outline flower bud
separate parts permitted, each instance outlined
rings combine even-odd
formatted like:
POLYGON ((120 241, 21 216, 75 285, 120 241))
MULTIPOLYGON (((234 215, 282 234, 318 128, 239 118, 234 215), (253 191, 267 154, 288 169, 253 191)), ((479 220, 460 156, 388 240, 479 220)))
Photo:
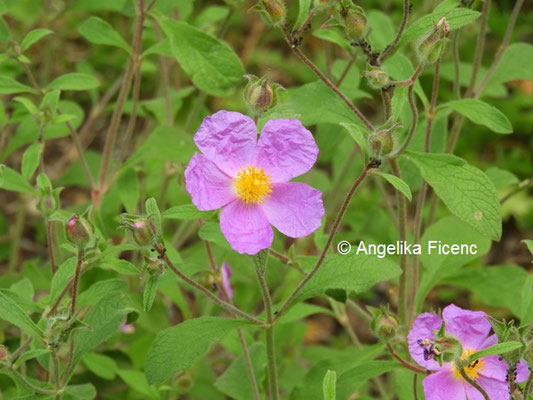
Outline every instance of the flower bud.
POLYGON ((9 354, 6 348, 2 345, 0 345, 0 362, 6 359, 9 355, 9 354))
POLYGON ((343 24, 345 32, 347 39, 351 42, 357 42, 361 40, 365 37, 367 30, 367 19, 364 10, 360 7, 354 5, 350 5, 341 11, 341 16, 343 20, 343 24))
POLYGON ((375 309, 373 312, 374 316, 371 322, 371 328, 375 335, 379 338, 386 341, 395 338, 399 324, 397 318, 386 308, 379 309, 381 310, 375 309))
POLYGON ((380 157, 385 156, 389 154, 393 151, 395 146, 395 142, 392 136, 392 132, 389 130, 381 130, 374 133, 369 136, 369 146, 372 157, 380 157))
POLYGON ((367 79, 370 86, 375 89, 380 89, 388 85, 390 81, 388 74, 381 68, 377 67, 363 73, 367 79))
POLYGON ((461 342, 457 339, 451 336, 447 335, 441 338, 437 338, 435 341, 435 347, 440 353, 440 359, 445 362, 452 362, 461 359, 463 352, 463 348, 461 342))
POLYGON ((259 78, 253 75, 246 75, 246 77, 249 81, 244 90, 244 100, 251 113, 256 116, 269 109, 277 104, 277 91, 280 87, 277 83, 270 84, 266 76, 259 78))
POLYGON ((136 243, 140 246, 145 246, 152 245, 155 241, 158 235, 157 228, 155 224, 151 219, 144 217, 140 217, 135 219, 123 220, 121 227, 125 228, 132 232, 132 235, 136 243))
POLYGON ((281 25, 285 22, 286 12, 286 8, 283 0, 260 0, 260 6, 265 14, 272 25, 277 26, 281 25))
POLYGON ((50 193, 44 193, 41 195, 41 199, 39 203, 39 208, 41 212, 44 216, 48 217, 55 212, 58 208, 58 202, 56 198, 52 192, 48 192, 50 193))
POLYGON ((164 271, 165 266, 164 261, 158 258, 151 258, 145 257, 145 262, 143 270, 149 274, 151 276, 152 276, 156 278, 160 276, 164 271))
POLYGON ((441 57, 446 45, 450 31, 449 25, 446 19, 443 17, 438 22, 435 28, 419 42, 417 51, 420 62, 427 64, 431 64, 437 61, 441 57))
POLYGON ((68 240, 74 244, 79 247, 84 247, 88 243, 91 238, 93 234, 93 229, 91 225, 87 219, 76 214, 68 220, 66 228, 66 235, 68 240))

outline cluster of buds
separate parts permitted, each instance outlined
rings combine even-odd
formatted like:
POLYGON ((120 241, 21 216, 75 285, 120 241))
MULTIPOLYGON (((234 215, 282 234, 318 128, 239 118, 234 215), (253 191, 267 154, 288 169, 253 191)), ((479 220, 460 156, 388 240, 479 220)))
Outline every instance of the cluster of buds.
POLYGON ((382 340, 387 341, 391 340, 396 336, 398 329, 399 323, 397 317, 391 313, 388 306, 384 306, 379 309, 368 307, 371 311, 373 315, 370 326, 375 335, 382 340))
POLYGON ((149 246, 154 246, 158 242, 160 235, 156 224, 152 218, 143 216, 138 216, 127 214, 122 214, 120 223, 120 227, 129 231, 130 231, 134 240, 140 247, 149 246))
POLYGON ((389 123, 382 127, 378 130, 369 135, 368 140, 370 154, 371 158, 374 158, 380 160, 394 153, 396 149, 397 145, 397 141, 393 131, 400 127, 400 124, 391 124, 389 123))
POLYGON ((164 261, 159 258, 151 258, 145 257, 145 263, 143 269, 143 273, 146 273, 150 276, 148 277, 159 278, 164 271, 165 267, 164 261))
POLYGON ((344 1, 340 3, 340 9, 336 18, 338 23, 343 27, 346 37, 351 43, 357 43, 364 39, 367 33, 367 18, 364 10, 350 1, 344 1))
POLYGON ((286 17, 287 12, 285 4, 282 0, 259 0, 257 4, 252 8, 258 11, 264 16, 268 23, 274 26, 281 26, 285 23, 286 17))
POLYGON ((40 193, 39 208, 42 214, 48 219, 59 207, 59 195, 62 189, 63 188, 59 188, 53 189, 52 185, 49 179, 45 174, 42 173, 37 176, 36 182, 40 193))
POLYGON ((427 64, 431 64, 437 61, 441 56, 445 48, 450 32, 450 27, 446 18, 442 17, 432 31, 424 37, 421 40, 418 45, 417 50, 418 57, 421 63, 427 64))
POLYGON ((381 89, 389 85, 390 81, 389 76, 382 68, 378 67, 373 67, 369 70, 362 73, 367 79, 370 86, 375 89, 381 89))
POLYGON ((245 75, 245 78, 249 80, 244 90, 244 100, 247 107, 252 115, 256 116, 273 107, 277 104, 278 96, 277 92, 282 87, 276 83, 270 83, 267 76, 260 78, 253 75, 245 75))
POLYGON ((83 250, 87 247, 93 238, 94 234, 94 227, 86 217, 82 215, 75 214, 67 221, 66 228, 66 235, 67 239, 79 249, 83 250))
POLYGON ((90 330, 91 328, 86 324, 74 316, 70 316, 66 314, 58 314, 48 319, 47 335, 47 342, 50 347, 55 348, 59 347, 60 345, 68 342, 72 333, 76 330, 90 330))

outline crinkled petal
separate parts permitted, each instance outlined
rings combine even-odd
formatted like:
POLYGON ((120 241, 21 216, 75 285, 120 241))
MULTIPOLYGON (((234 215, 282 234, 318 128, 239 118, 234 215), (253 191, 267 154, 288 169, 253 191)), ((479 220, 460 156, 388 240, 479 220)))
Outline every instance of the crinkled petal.
MULTIPOLYGON (((510 397, 509 392, 509 387, 507 382, 496 379, 488 378, 480 375, 476 381, 484 390, 486 392, 490 399, 505 400, 509 400, 510 397)), ((464 382, 464 386, 469 400, 484 400, 483 395, 475 388, 466 382, 464 382)))
POLYGON ((482 367, 479 372, 479 375, 487 378, 499 380, 504 382, 506 381, 507 367, 506 362, 499 360, 499 356, 493 355, 495 356, 490 356, 484 357, 479 361, 482 362, 482 367))
POLYGON ((262 209, 255 204, 246 204, 237 200, 223 208, 220 217, 220 226, 222 232, 232 248, 242 254, 244 253, 252 255, 271 246, 273 239, 273 231, 262 209))
POLYGON ((231 112, 222 110, 204 119, 199 129, 195 135, 194 139, 198 147, 206 157, 216 164, 219 168, 231 176, 235 175, 239 169, 245 167, 253 161, 254 154, 257 141, 257 129, 252 119, 244 115, 237 112, 231 112))
POLYGON ((210 161, 203 154, 196 154, 191 159, 185 171, 185 178, 186 188, 192 199, 193 204, 200 210, 204 211, 218 209, 234 200, 236 197, 231 187, 233 180, 220 170, 215 164, 210 161))
POLYGON ((256 150, 255 163, 258 167, 264 168, 265 172, 271 176, 273 182, 285 182, 306 172, 313 166, 317 158, 318 152, 318 148, 312 134, 302 124, 299 120, 291 119, 277 119, 275 120, 269 120, 265 125, 261 133, 256 150))
POLYGON ((313 232, 320 227, 322 218, 324 214, 324 209, 322 201, 322 195, 320 191, 302 183, 291 182, 274 184, 270 196, 260 205, 264 212, 269 222, 283 234, 293 238, 306 236, 313 232))
POLYGON ((466 396, 464 387, 461 381, 455 378, 452 371, 448 368, 443 368, 443 369, 426 377, 422 382, 424 389, 425 400, 466 400, 466 396))
POLYGON ((420 340, 429 339, 433 339, 435 336, 433 331, 438 330, 442 324, 442 320, 438 315, 431 313, 422 313, 416 318, 408 335, 409 352, 412 358, 421 366, 430 370, 437 370, 441 369, 438 363, 432 359, 428 360, 424 360, 424 351, 418 342, 420 340))
POLYGON ((462 309, 452 304, 443 309, 442 315, 446 325, 446 331, 459 339, 462 344, 464 349, 479 350, 486 339, 491 329, 491 325, 486 318, 486 314, 481 311, 472 311, 462 309))

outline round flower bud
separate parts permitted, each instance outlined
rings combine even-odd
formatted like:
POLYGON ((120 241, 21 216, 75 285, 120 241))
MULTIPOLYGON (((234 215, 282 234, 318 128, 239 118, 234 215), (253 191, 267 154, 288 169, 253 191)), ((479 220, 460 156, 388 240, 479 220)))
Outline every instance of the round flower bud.
POLYGON ((439 21, 434 29, 420 41, 417 50, 418 57, 422 63, 431 64, 437 61, 441 56, 445 48, 450 31, 449 25, 446 19, 443 16, 439 21))
POLYGON ((461 342, 457 339, 453 337, 449 336, 443 336, 445 337, 435 339, 435 346, 440 353, 440 357, 442 357, 442 361, 447 362, 452 362, 461 359, 463 352, 463 348, 461 342))
POLYGON ((256 116, 276 105, 277 101, 277 95, 276 90, 280 86, 276 84, 271 85, 268 81, 267 77, 265 76, 261 78, 251 75, 246 75, 246 77, 249 81, 244 90, 244 100, 250 112, 256 116))
POLYGON ((261 0, 261 5, 269 20, 274 26, 278 26, 283 24, 285 20, 286 14, 286 8, 284 2, 281 0, 261 0))
POLYGON ((347 39, 353 42, 359 41, 364 38, 367 30, 367 19, 364 10, 360 7, 351 5, 347 9, 343 10, 341 14, 343 17, 343 23, 347 39))
MULTIPOLYGON (((502 358, 510 365, 516 365, 520 360, 522 356, 523 350, 524 352, 524 347, 501 354, 502 358)), ((511 324, 506 332, 504 340, 501 342, 505 342, 514 341, 523 342, 518 328, 511 324)))
POLYGON ((79 247, 83 247, 88 243, 90 239, 93 234, 93 229, 89 222, 84 218, 77 215, 74 215, 68 220, 66 228, 66 235, 68 240, 74 244, 79 247))
POLYGON ((1 361, 5 360, 8 356, 9 354, 6 348, 2 345, 0 345, 0 361, 1 361))
POLYGON ((388 85, 390 81, 388 74, 381 68, 372 68, 372 69, 363 73, 367 79, 370 86, 375 89, 380 89, 388 85))
POLYGON ((55 212, 58 208, 58 202, 56 198, 53 193, 49 192, 43 194, 39 203, 39 208, 40 210, 44 216, 48 217, 55 212))
POLYGON ((395 337, 397 332, 398 326, 398 321, 396 317, 389 313, 380 313, 380 315, 375 315, 371 322, 371 328, 377 337, 386 341, 391 339, 395 337))
POLYGON ((389 154, 393 151, 395 146, 395 142, 392 136, 391 130, 381 130, 374 133, 369 136, 369 144, 371 155, 374 157, 380 157, 385 156, 389 154))
POLYGON ((154 241, 157 236, 157 229, 153 221, 146 218, 138 218, 129 224, 128 228, 132 233, 134 239, 137 244, 141 246, 151 245, 154 241))

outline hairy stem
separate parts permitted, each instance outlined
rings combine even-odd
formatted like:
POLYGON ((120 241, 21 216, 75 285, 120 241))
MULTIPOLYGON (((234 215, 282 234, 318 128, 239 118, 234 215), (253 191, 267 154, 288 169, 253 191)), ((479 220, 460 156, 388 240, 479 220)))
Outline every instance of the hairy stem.
MULTIPOLYGON (((400 255, 400 265, 402 272, 399 283, 398 304, 398 311, 400 322, 408 325, 411 318, 410 307, 411 300, 410 297, 409 285, 412 279, 412 272, 408 265, 406 255, 400 255)), ((407 236, 407 206, 404 195, 400 192, 396 190, 396 195, 399 214, 398 215, 398 225, 399 241, 405 241, 407 236)), ((401 172, 396 160, 391 158, 390 165, 395 176, 401 179, 401 172)))
POLYGON ((315 74, 321 80, 346 104, 363 123, 370 131, 374 131, 374 127, 370 122, 354 104, 327 78, 309 58, 299 50, 299 48, 292 43, 293 37, 285 30, 283 30, 286 40, 292 50, 296 56, 310 68, 315 74))
POLYGON ((266 338, 267 359, 268 375, 270 400, 279 400, 279 392, 277 372, 274 338, 273 312, 271 296, 264 276, 268 257, 266 251, 264 251, 254 256, 254 261, 256 265, 256 272, 265 308, 267 326, 265 330, 266 338))
MULTIPOLYGON (((434 75, 431 100, 427 114, 427 124, 426 126, 424 152, 428 153, 431 149, 431 138, 432 124, 434 120, 439 87, 440 64, 441 60, 439 57, 435 65, 434 75)), ((416 208, 414 222, 414 243, 419 243, 422 229, 422 215, 428 187, 427 181, 423 180, 419 193, 416 208)), ((413 291, 412 295, 414 300, 420 279, 420 257, 415 255, 413 269, 414 274, 413 285, 413 291)))
POLYGON ((24 222, 26 217, 27 209, 26 205, 25 196, 23 193, 19 193, 18 197, 19 201, 17 213, 16 213, 14 226, 12 231, 10 255, 9 259, 8 270, 11 274, 14 272, 18 264, 19 259, 20 243, 22 236, 24 228, 24 222))
POLYGON ((73 281, 72 290, 72 295, 71 310, 70 312, 71 316, 74 316, 76 311, 76 304, 77 300, 78 288, 80 272, 83 261, 83 251, 80 249, 78 249, 77 263, 76 266, 75 273, 73 281))
POLYGON ((296 297, 304 287, 313 277, 320 268, 324 261, 327 253, 332 243, 336 233, 346 212, 350 202, 353 196, 362 182, 368 174, 368 173, 372 168, 376 168, 380 165, 375 163, 375 160, 371 160, 365 167, 353 184, 346 196, 345 199, 338 212, 330 232, 325 246, 320 255, 317 262, 313 268, 300 282, 280 308, 276 315, 273 322, 275 323, 293 302, 296 297))
POLYGON ((399 155, 405 151, 409 145, 413 137, 418 124, 418 110, 414 96, 414 84, 409 86, 407 96, 412 115, 412 119, 411 126, 404 142, 398 150, 396 154, 399 155))
POLYGON ((48 252, 50 260, 52 275, 54 275, 57 269, 56 264, 53 245, 53 239, 52 241, 53 233, 53 223, 50 219, 46 219, 46 224, 47 242, 48 252))
POLYGON ((404 359, 399 355, 396 352, 390 343, 387 343, 387 348, 391 355, 396 359, 404 366, 414 372, 421 374, 427 374, 427 371, 422 368, 410 363, 404 359))
POLYGON ((40 394, 49 395, 53 395, 57 394, 57 390, 50 390, 41 388, 33 384, 27 380, 24 376, 14 369, 13 368, 9 368, 9 372, 15 376, 17 378, 30 390, 36 393, 40 394))
POLYGON ((403 0, 403 11, 402 20, 400 26, 396 35, 392 43, 387 46, 380 56, 378 60, 379 64, 385 61, 391 54, 399 42, 402 36, 408 21, 410 4, 409 0, 403 0))
POLYGON ((137 0, 137 22, 133 38, 132 45, 133 52, 131 56, 125 71, 120 92, 119 93, 116 105, 106 134, 106 138, 104 146, 98 182, 98 187, 94 197, 97 203, 100 196, 105 189, 107 172, 117 137, 118 130, 124 107, 129 91, 136 64, 136 60, 137 56, 140 52, 142 41, 142 36, 144 17, 144 0, 137 0))
POLYGON ((191 286, 199 290, 210 299, 234 315, 247 320, 257 325, 264 325, 264 323, 256 318, 242 311, 231 304, 221 299, 199 283, 188 277, 177 268, 166 254, 166 251, 163 245, 159 244, 154 246, 160 257, 173 272, 191 286))
POLYGON ((485 400, 491 400, 487 393, 485 391, 480 385, 470 378, 462 367, 461 368, 457 367, 458 368, 461 375, 465 381, 466 381, 473 387, 482 395, 485 400))

